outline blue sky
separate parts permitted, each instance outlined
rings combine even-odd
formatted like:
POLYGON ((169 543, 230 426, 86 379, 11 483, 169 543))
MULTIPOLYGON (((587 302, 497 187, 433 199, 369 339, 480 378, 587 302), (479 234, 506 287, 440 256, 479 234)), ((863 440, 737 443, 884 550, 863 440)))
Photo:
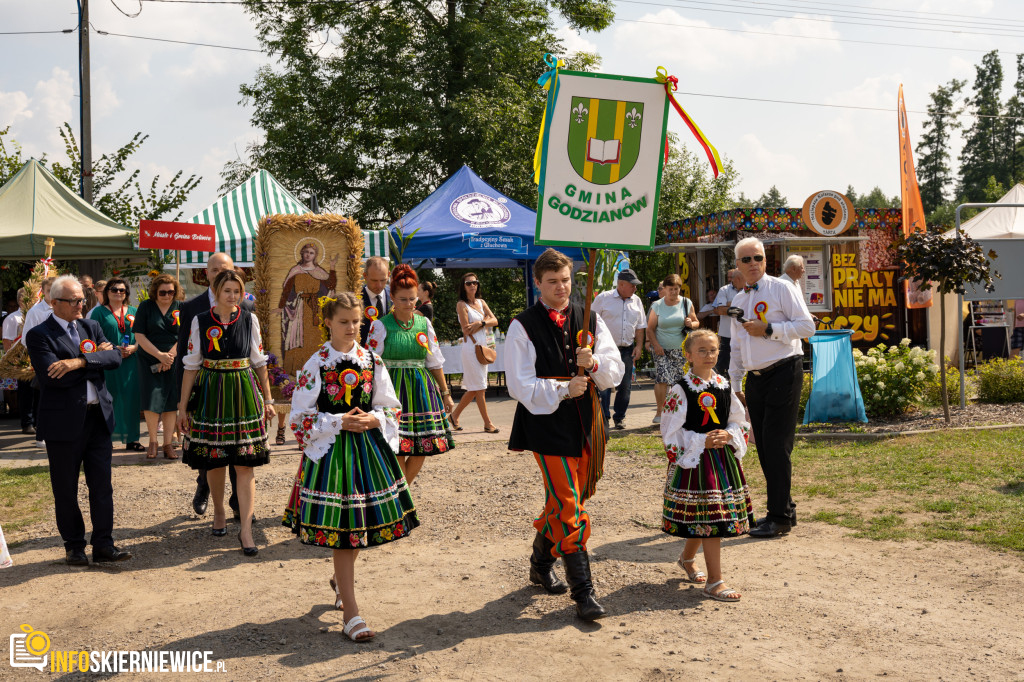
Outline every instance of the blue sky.
MULTIPOLYGON (((1024 52, 1024 3, 1008 0, 850 0, 654 0, 647 2, 619 0, 616 23, 602 33, 578 35, 560 28, 569 48, 598 51, 604 72, 647 76, 663 65, 680 81, 681 101, 723 155, 733 160, 741 174, 740 190, 755 197, 775 183, 795 206, 816 190, 854 187, 863 193, 877 184, 890 195, 898 193, 898 153, 895 109, 898 85, 904 83, 912 136, 918 138, 929 92, 954 77, 974 81, 974 67, 987 49, 1001 49, 1007 94, 1016 74, 1013 52, 1024 52), (770 103, 759 98, 885 109, 880 111, 770 103)), ((186 218, 215 200, 221 167, 260 135, 249 123, 250 109, 240 104, 238 88, 269 60, 263 54, 92 34, 94 155, 114 149, 138 130, 151 135, 138 157, 145 178, 182 169, 205 178, 186 206, 186 218)), ((77 35, 0 35, 0 128, 7 125, 29 155, 64 156, 56 128, 64 120, 78 128, 77 35)), ((239 6, 145 2, 136 19, 121 14, 138 12, 140 0, 91 0, 93 28, 109 32, 256 49, 254 26, 239 6)), ((0 31, 62 30, 76 26, 76 4, 70 0, 0 0, 0 31)), ((673 117, 670 127, 699 152, 681 121, 673 117)))

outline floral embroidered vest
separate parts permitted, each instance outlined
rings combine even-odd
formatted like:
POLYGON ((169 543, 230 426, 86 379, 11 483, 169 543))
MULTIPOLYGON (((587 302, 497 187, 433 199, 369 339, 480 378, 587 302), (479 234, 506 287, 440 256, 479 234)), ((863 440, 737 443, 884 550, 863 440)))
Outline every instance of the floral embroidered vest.
MULTIPOLYGON (((686 418, 683 425, 684 429, 698 433, 703 433, 726 428, 731 404, 731 390, 727 381, 722 385, 713 382, 699 389, 692 384, 693 375, 687 374, 680 382, 687 405, 686 418)), ((665 410, 670 412, 670 406, 666 402, 665 410)))
POLYGON ((387 333, 382 349, 378 351, 385 362, 392 360, 424 360, 427 355, 427 348, 419 343, 416 338, 418 334, 427 335, 427 321, 424 316, 414 314, 411 329, 406 330, 402 328, 391 313, 380 319, 387 333))
POLYGON ((362 368, 357 363, 344 359, 340 359, 336 364, 321 366, 320 371, 321 390, 317 400, 317 411, 334 414, 346 413, 356 406, 368 413, 372 401, 375 366, 372 362, 369 368, 362 368))

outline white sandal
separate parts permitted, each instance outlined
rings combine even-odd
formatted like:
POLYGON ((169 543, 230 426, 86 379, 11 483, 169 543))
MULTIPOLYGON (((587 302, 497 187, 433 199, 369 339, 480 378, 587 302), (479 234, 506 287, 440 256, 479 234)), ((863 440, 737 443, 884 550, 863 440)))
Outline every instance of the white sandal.
POLYGON ((705 595, 715 600, 725 602, 736 602, 740 601, 740 596, 733 598, 729 596, 734 594, 739 595, 737 591, 731 588, 726 588, 716 593, 712 592, 713 588, 723 584, 725 580, 720 580, 708 585, 703 590, 705 595))
POLYGON ((336 610, 343 610, 342 596, 339 589, 334 577, 329 579, 329 584, 334 591, 336 596, 335 605, 336 610))
POLYGON ((698 584, 702 584, 706 582, 706 575, 700 570, 693 571, 685 565, 695 563, 697 555, 689 559, 684 559, 682 553, 678 557, 677 563, 686 573, 690 582, 698 584))
POLYGON ((343 632, 351 641, 358 643, 366 642, 372 640, 376 635, 366 624, 364 620, 359 616, 355 616, 344 625, 343 632), (358 636, 366 632, 370 632, 369 636, 361 637, 358 636))

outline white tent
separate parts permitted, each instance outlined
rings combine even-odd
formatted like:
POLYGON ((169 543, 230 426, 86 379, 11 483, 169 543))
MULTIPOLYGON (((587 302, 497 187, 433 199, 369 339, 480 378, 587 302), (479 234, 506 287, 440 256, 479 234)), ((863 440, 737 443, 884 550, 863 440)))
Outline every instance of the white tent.
MULTIPOLYGON (((987 208, 969 220, 961 224, 961 231, 976 240, 995 239, 1015 239, 1024 238, 1024 208, 1006 207, 987 208)), ((1001 204, 1024 204, 1024 184, 1017 184, 995 203, 1001 204)), ((955 236, 956 232, 955 228, 943 234, 947 238, 955 236)))

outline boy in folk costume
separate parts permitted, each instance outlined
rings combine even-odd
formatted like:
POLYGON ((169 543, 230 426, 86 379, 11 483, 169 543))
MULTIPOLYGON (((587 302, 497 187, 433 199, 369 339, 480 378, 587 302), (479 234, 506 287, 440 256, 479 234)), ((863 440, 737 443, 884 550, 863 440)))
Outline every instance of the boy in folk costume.
POLYGON ((572 261, 563 254, 550 248, 539 257, 534 266, 535 283, 540 292, 540 301, 513 319, 505 341, 508 391, 518 402, 509 442, 509 450, 532 451, 540 468, 545 489, 545 507, 533 525, 537 531, 531 559, 530 579, 552 594, 564 593, 568 587, 552 570, 557 557, 562 557, 578 616, 585 620, 595 620, 607 613, 594 597, 586 545, 591 529, 585 501, 592 496, 601 473, 606 435, 597 391, 618 385, 625 369, 613 338, 601 318, 592 312, 588 325, 583 325, 583 306, 570 303, 572 261), (583 368, 586 374, 578 376, 577 368, 583 368))

